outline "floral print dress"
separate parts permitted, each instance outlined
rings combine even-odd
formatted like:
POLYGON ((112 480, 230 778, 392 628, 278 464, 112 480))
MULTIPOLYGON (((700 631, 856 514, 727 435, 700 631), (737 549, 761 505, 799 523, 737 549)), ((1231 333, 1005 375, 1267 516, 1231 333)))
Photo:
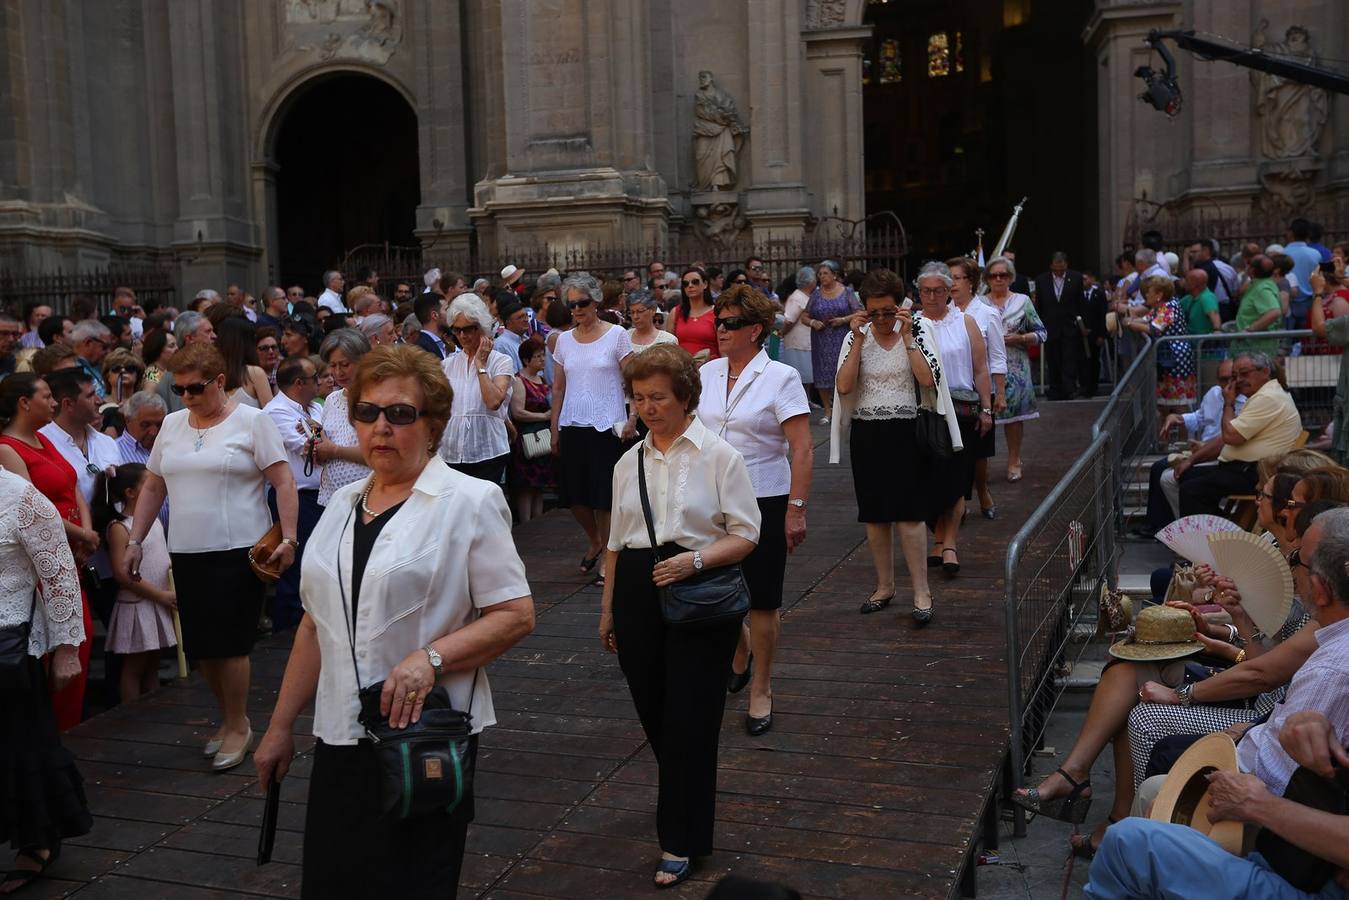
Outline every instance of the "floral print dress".
MULTIPOLYGON (((1006 424, 1038 418, 1030 358, 1027 347, 1008 345, 1006 349, 1007 367, 1005 390, 1006 409, 995 418, 998 424, 1006 424)), ((1011 293, 1001 306, 988 298, 975 302, 986 302, 1002 315, 1004 335, 1036 334, 1038 342, 1034 347, 1043 344, 1047 337, 1047 331, 1029 298, 1025 294, 1011 293)))
MULTIPOLYGON (((1159 405, 1190 409, 1196 399, 1197 383, 1192 346, 1186 342, 1177 341, 1160 344, 1157 355, 1157 394, 1159 405)), ((1161 337, 1182 336, 1189 334, 1184 312, 1178 299, 1172 298, 1155 310, 1150 318, 1146 319, 1153 340, 1161 337)))

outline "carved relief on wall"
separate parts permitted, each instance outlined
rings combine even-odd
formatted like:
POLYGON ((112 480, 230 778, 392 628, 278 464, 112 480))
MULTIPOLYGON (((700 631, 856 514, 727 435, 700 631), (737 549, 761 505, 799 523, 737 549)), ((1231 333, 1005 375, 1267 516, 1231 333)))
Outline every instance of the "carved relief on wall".
POLYGON ((321 59, 326 60, 336 57, 357 58, 380 64, 385 64, 400 45, 402 20, 399 0, 284 0, 286 33, 295 49, 303 51, 317 51, 321 59))
POLYGON ((693 204, 697 233, 704 240, 725 246, 734 244, 748 224, 747 220, 734 199, 717 198, 711 202, 700 203, 699 200, 706 199, 695 194, 693 198, 693 204))
POLYGON ((807 0, 806 15, 806 29, 811 30, 842 26, 845 22, 847 14, 848 0, 807 0))
MULTIPOLYGON (((1261 162, 1260 177, 1264 190, 1256 203, 1270 213, 1288 214, 1306 206, 1313 199, 1315 179, 1321 168, 1318 146, 1328 120, 1329 98, 1327 90, 1266 73, 1253 72, 1261 162)), ((1295 24, 1285 31, 1283 41, 1270 41, 1268 20, 1261 20, 1252 40, 1253 45, 1271 55, 1309 65, 1318 65, 1317 55, 1312 47, 1310 30, 1295 24)))

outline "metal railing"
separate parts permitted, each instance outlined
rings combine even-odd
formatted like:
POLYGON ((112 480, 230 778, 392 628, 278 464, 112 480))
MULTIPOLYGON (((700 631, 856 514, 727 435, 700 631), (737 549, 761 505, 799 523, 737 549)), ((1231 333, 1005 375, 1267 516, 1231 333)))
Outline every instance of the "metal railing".
MULTIPOLYGON (((1143 457, 1160 449, 1157 391, 1157 354, 1169 344, 1190 343, 1196 352, 1197 402, 1214 383, 1220 359, 1243 349, 1271 350, 1309 430, 1329 422, 1342 357, 1325 352, 1308 330, 1167 337, 1121 344, 1133 359, 1092 426, 1092 440, 1009 543, 1005 571, 1005 602, 1010 728, 1008 792, 1022 785, 1032 750, 1039 745, 1061 692, 1055 689, 1055 677, 1068 669, 1088 644, 1082 641, 1074 656, 1071 637, 1076 626, 1094 621, 1101 585, 1115 582, 1123 528, 1124 490, 1143 457)), ((1015 810, 1015 834, 1024 834, 1025 816, 1018 806, 1015 810)))

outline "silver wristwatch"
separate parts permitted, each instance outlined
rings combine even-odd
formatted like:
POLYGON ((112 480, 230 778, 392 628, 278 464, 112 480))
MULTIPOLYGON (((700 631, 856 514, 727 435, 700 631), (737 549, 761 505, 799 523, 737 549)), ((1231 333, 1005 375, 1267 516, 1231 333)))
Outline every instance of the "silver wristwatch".
POLYGON ((696 550, 693 553, 693 566, 695 571, 701 571, 704 566, 703 560, 700 551, 696 550))
POLYGON ((1175 689, 1175 693, 1178 701, 1181 706, 1187 707, 1191 706, 1192 700, 1193 683, 1186 683, 1175 689))
POLYGON ((802 498, 795 498, 788 501, 789 505, 798 509, 804 510, 807 506, 807 500, 802 498))
POLYGON ((441 654, 429 645, 422 647, 436 675, 438 676, 443 674, 443 658, 441 654))

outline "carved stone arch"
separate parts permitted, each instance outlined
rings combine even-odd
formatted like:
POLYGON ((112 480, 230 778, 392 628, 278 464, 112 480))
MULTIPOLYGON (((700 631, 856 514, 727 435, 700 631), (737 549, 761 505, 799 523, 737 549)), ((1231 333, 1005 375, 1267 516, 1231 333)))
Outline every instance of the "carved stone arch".
POLYGON ((276 136, 288 110, 306 91, 322 81, 335 76, 354 74, 370 76, 385 83, 397 91, 415 112, 418 108, 414 94, 404 83, 385 68, 356 61, 343 61, 323 64, 302 69, 286 79, 260 109, 254 133, 252 150, 255 164, 271 161, 276 136))
POLYGON ((805 0, 805 30, 810 31, 833 28, 861 26, 863 22, 866 0, 805 0))

